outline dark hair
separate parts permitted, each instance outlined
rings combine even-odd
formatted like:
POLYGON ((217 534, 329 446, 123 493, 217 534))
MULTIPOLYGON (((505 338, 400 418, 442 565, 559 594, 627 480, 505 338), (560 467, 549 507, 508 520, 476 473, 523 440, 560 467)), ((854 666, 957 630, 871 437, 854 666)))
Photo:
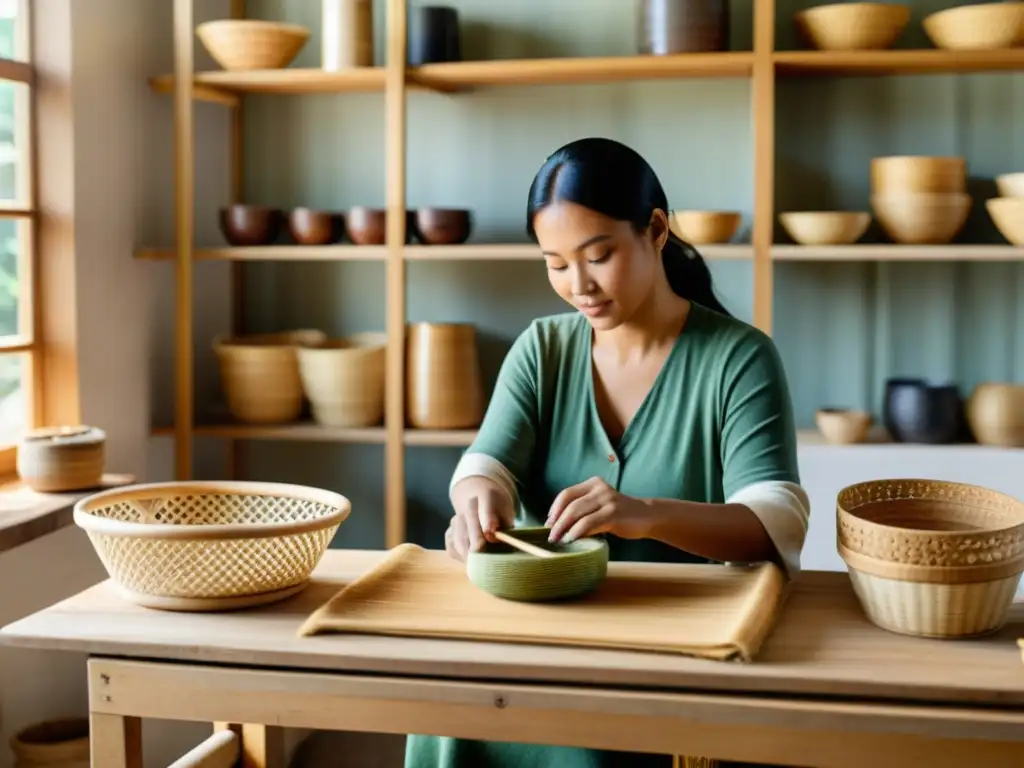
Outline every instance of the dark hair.
MULTIPOLYGON (((654 209, 660 209, 669 214, 667 196, 652 168, 640 154, 623 144, 607 138, 585 138, 567 144, 550 155, 537 173, 530 188, 527 212, 527 233, 533 241, 537 241, 533 222, 537 213, 552 202, 563 200, 575 203, 616 220, 630 222, 637 234, 648 228, 654 209)), ((670 232, 662 253, 662 261, 669 284, 676 294, 725 315, 730 314, 715 296, 710 271, 697 250, 670 232)))

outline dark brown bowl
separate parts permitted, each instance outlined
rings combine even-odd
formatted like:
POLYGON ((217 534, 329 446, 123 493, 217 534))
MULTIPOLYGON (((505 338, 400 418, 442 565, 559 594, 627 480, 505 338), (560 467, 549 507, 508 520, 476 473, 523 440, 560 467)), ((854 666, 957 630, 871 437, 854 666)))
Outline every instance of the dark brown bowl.
POLYGON ((451 245, 464 243, 469 237, 471 230, 471 212, 466 209, 427 208, 419 208, 416 212, 416 234, 422 243, 430 245, 451 245))
POLYGON ((265 206, 234 204, 220 210, 220 227, 223 235, 231 246, 256 246, 269 245, 276 240, 280 231, 283 218, 280 210, 265 206))
POLYGON ((301 245, 325 245, 340 242, 344 236, 344 218, 343 214, 300 207, 290 211, 288 217, 288 229, 294 241, 301 245))
POLYGON ((386 241, 386 209, 357 206, 349 210, 346 217, 346 229, 350 240, 357 245, 384 245, 386 241))

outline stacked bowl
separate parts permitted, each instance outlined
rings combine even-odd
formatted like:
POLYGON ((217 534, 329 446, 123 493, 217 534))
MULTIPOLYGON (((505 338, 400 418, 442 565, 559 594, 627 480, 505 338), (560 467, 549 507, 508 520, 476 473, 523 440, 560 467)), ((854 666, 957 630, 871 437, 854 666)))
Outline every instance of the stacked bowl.
POLYGON ((996 179, 996 184, 1000 196, 986 200, 986 208, 996 227, 1003 236, 1012 244, 1018 246, 1024 246, 1024 172, 1000 175, 996 179))
POLYGON ((839 553, 847 565, 854 591, 870 621, 883 628, 897 633, 940 638, 972 637, 992 633, 1004 626, 1024 569, 1024 502, 994 491, 968 484, 914 479, 889 479, 859 483, 843 489, 837 497, 837 541, 839 553))
POLYGON ((962 157, 911 156, 874 157, 871 162, 871 206, 881 226, 894 242, 902 244, 947 244, 958 234, 965 224, 972 205, 972 198, 966 191, 966 164, 962 157))

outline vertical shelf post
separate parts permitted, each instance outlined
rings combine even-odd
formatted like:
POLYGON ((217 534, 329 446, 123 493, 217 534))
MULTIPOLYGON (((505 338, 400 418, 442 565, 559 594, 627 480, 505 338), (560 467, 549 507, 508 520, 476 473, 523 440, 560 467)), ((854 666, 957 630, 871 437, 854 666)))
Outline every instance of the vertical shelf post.
MULTIPOLYGON (((243 203, 244 191, 244 119, 243 100, 239 98, 238 103, 231 107, 230 148, 231 200, 236 203, 243 203)), ((230 265, 230 288, 232 295, 232 334, 240 334, 244 328, 245 306, 245 263, 233 260, 230 265)), ((236 439, 228 439, 227 444, 227 474, 230 479, 238 479, 244 469, 245 453, 245 443, 236 439)), ((236 19, 244 19, 246 14, 246 0, 231 0, 230 15, 236 19)))
POLYGON ((176 349, 175 392, 175 477, 179 480, 190 479, 192 472, 193 388, 193 359, 192 278, 194 198, 193 31, 193 0, 175 0, 173 12, 174 22, 174 105, 173 110, 175 177, 175 234, 176 250, 175 273, 175 345, 176 349))
POLYGON ((754 0, 753 39, 754 60, 752 82, 752 107, 754 142, 754 204, 752 242, 753 246, 753 320, 756 327, 770 335, 772 331, 773 313, 773 265, 771 252, 774 229, 775 80, 773 57, 775 38, 775 0, 754 0))
POLYGON ((385 460, 385 547, 392 548, 406 539, 406 496, 404 464, 405 389, 405 331, 406 315, 404 246, 406 235, 406 104, 405 81, 406 57, 406 0, 389 0, 387 15, 386 78, 385 84, 387 240, 388 255, 386 265, 386 325, 387 337, 385 421, 386 425, 385 460))

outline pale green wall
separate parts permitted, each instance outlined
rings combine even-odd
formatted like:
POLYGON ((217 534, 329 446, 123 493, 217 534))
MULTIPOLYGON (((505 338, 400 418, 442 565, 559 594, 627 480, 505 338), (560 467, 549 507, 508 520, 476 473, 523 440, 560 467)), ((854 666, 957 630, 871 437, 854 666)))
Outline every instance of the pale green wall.
MULTIPOLYGON (((408 203, 473 207, 476 218, 475 241, 523 241, 523 214, 528 183, 547 154, 564 142, 583 135, 606 135, 632 144, 654 164, 675 207, 735 208, 745 212, 743 239, 748 239, 753 196, 750 84, 742 80, 685 80, 656 83, 492 89, 466 95, 411 94, 408 113, 408 203)), ((827 265, 803 263, 776 266, 776 338, 786 362, 800 422, 809 426, 815 407, 825 402, 876 407, 882 379, 896 373, 956 377, 970 386, 980 378, 1024 378, 1024 295, 1024 265, 827 265)), ((866 206, 868 159, 875 154, 964 152, 974 177, 1024 169, 1024 75, 794 80, 780 82, 778 97, 778 209, 866 206)), ((246 105, 246 197, 252 203, 341 207, 384 204, 383 97, 372 94, 250 98, 246 105)), ((467 57, 629 54, 633 49, 633 3, 620 0, 524 0, 508 4, 486 0, 459 0, 467 57)), ((540 263, 456 264, 411 264, 408 270, 409 320, 470 320, 479 327, 489 383, 508 344, 531 318, 563 308, 550 292, 540 263)), ((313 325, 338 334, 384 327, 383 266, 362 264, 268 264, 248 266, 248 324, 253 331, 313 325)), ((342 546, 380 546, 382 539, 383 450, 379 447, 251 442, 249 467, 255 476, 335 487, 352 497, 357 512, 336 539, 342 546)), ((437 546, 449 515, 445 490, 458 449, 409 449, 407 466, 411 536, 437 546)), ((735 314, 750 319, 752 276, 749 264, 712 263, 720 295, 735 314)), ((318 2, 250 0, 250 15, 318 25, 318 2)), ((750 47, 750 3, 735 4, 732 45, 750 47)), ((971 226, 974 239, 998 241, 979 203, 971 226)), ((320 46, 315 33, 296 64, 317 66, 320 46)), ((792 46, 787 2, 780 26, 780 47, 792 46)), ((383 53, 383 3, 377 2, 378 61, 383 53)), ((909 30, 903 45, 920 36, 909 30)))

